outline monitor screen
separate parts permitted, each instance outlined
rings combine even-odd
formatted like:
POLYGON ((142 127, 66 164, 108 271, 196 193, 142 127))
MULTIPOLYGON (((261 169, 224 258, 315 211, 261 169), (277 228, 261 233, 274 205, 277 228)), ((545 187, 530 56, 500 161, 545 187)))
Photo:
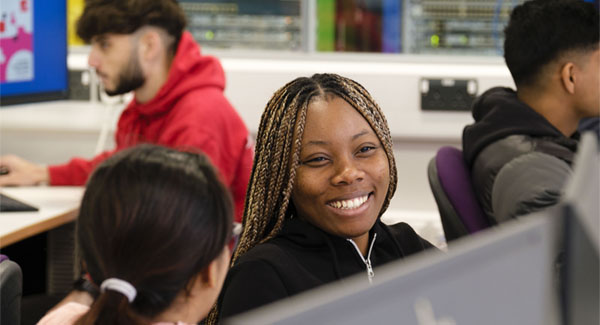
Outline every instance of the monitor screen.
POLYGON ((68 88, 66 14, 66 1, 18 0, 0 0, 0 106, 28 102, 57 99, 66 97, 68 88))

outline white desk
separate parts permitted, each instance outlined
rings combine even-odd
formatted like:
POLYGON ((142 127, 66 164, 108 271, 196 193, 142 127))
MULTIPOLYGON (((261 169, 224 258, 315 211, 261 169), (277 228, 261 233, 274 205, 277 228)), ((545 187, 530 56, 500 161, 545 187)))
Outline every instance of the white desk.
POLYGON ((0 248, 14 243, 37 234, 53 229, 76 219, 78 209, 83 193, 84 187, 64 187, 37 186, 33 187, 6 187, 0 189, 2 193, 39 208, 38 212, 0 212, 0 248))

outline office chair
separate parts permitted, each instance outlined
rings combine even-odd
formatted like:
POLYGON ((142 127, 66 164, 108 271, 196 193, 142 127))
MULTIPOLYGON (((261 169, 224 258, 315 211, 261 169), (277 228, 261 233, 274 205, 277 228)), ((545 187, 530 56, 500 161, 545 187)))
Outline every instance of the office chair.
POLYGON ((430 160, 428 167, 428 178, 435 200, 437 204, 447 242, 451 241, 483 229, 489 227, 489 223, 475 195, 471 182, 470 174, 463 157, 461 150, 450 146, 446 146, 439 149, 435 157, 430 160))
POLYGON ((0 318, 0 324, 20 324, 22 287, 22 274, 21 269, 18 264, 10 260, 4 255, 0 255, 0 303, 1 307, 0 318))

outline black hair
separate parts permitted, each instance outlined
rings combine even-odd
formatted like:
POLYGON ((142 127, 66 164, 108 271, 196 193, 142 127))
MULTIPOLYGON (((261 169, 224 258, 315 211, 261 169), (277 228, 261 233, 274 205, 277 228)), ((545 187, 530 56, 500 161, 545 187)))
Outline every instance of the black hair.
POLYGON ((527 86, 536 84, 539 74, 544 66, 570 51, 589 51, 597 49, 599 44, 599 12, 591 3, 587 3, 580 0, 534 0, 515 7, 511 14, 509 23, 505 29, 504 55, 506 63, 517 86, 523 85, 527 86))
POLYGON ((201 155, 154 145, 142 145, 118 153, 99 165, 89 180, 81 205, 77 225, 77 238, 87 270, 93 282, 99 286, 106 278, 117 278, 129 282, 138 292, 131 304, 122 293, 110 290, 100 294, 89 311, 79 320, 78 324, 138 324, 148 320, 167 309, 182 290, 186 290, 193 279, 222 253, 230 238, 233 218, 233 207, 229 192, 222 184, 207 158, 201 155))

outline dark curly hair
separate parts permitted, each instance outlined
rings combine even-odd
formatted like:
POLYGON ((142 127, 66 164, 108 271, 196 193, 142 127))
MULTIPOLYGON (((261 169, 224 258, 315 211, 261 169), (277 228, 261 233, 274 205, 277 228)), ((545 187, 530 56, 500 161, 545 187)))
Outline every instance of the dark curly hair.
POLYGON ((186 24, 186 19, 183 11, 176 0, 87 0, 82 14, 77 23, 76 30, 79 37, 89 44, 93 37, 109 33, 120 34, 130 34, 144 26, 155 26, 163 29, 176 40, 170 50, 174 53, 186 24))

